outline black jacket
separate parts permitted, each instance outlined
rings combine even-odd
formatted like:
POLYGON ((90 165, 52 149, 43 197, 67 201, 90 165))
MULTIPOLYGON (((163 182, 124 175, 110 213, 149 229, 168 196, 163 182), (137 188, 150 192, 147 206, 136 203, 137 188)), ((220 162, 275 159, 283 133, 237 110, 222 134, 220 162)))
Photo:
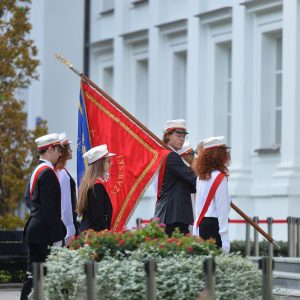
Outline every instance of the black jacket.
POLYGON ((63 240, 66 234, 66 229, 61 219, 61 194, 59 181, 53 170, 47 168, 40 173, 34 187, 32 198, 30 201, 30 217, 25 226, 23 237, 24 241, 28 243, 45 244, 52 245, 54 242, 63 240))
POLYGON ((86 230, 88 229, 92 229, 96 231, 100 231, 106 229, 110 229, 113 209, 110 199, 102 183, 98 183, 93 186, 95 187, 88 190, 88 198, 87 209, 83 212, 82 217, 80 224, 80 231, 86 230))
POLYGON ((185 165, 179 155, 175 152, 170 152, 166 159, 165 171, 161 191, 158 197, 155 210, 155 217, 159 218, 162 223, 169 224, 180 223, 189 224, 193 224, 193 213, 191 199, 191 193, 196 192, 196 177, 192 170, 185 165))

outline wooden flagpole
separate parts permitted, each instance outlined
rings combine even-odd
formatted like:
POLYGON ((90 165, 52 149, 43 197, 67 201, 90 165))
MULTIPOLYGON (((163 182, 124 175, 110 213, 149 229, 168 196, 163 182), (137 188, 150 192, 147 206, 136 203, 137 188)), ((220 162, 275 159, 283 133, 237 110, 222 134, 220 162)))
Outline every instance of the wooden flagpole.
POLYGON ((243 218, 251 225, 253 226, 255 230, 256 230, 260 233, 271 243, 279 249, 281 248, 277 242, 268 234, 256 223, 248 216, 234 204, 231 201, 231 207, 243 218))
MULTIPOLYGON (((84 74, 76 68, 61 54, 55 53, 55 57, 61 62, 67 66, 75 73, 80 77, 90 86, 97 91, 116 107, 130 119, 142 129, 154 140, 160 145, 165 148, 170 150, 170 148, 160 139, 155 135, 146 127, 138 120, 133 116, 106 93, 93 82, 84 74)), ((273 238, 269 235, 257 224, 242 211, 235 205, 231 202, 231 207, 242 217, 259 232, 271 243, 275 245, 276 247, 280 248, 280 246, 275 242, 273 238)))

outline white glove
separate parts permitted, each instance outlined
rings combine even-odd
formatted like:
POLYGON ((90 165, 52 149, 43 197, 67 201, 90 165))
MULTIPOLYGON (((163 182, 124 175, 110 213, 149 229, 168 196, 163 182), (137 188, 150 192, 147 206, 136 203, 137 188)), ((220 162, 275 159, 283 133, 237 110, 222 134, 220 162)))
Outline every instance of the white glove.
POLYGON ((53 246, 58 247, 62 247, 62 241, 56 241, 58 242, 55 242, 54 241, 53 246))
POLYGON ((222 240, 222 248, 223 252, 228 253, 230 252, 230 242, 228 240, 224 240, 223 242, 222 240))

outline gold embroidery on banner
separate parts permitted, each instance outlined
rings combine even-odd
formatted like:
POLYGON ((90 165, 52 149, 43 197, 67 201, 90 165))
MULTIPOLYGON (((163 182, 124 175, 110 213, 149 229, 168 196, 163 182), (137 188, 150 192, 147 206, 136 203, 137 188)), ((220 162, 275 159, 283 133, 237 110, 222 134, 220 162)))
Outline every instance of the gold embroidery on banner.
POLYGON ((117 162, 116 160, 117 166, 117 179, 115 184, 112 188, 111 192, 114 196, 115 195, 120 191, 120 187, 123 185, 124 181, 124 177, 126 166, 124 160, 124 156, 117 156, 117 162))
POLYGON ((135 133, 118 118, 110 112, 95 99, 86 91, 85 90, 85 94, 89 100, 90 100, 100 109, 122 127, 131 135, 137 140, 147 149, 151 152, 153 153, 154 157, 142 173, 141 175, 136 181, 133 186, 130 190, 122 206, 121 210, 116 219, 113 229, 115 230, 117 227, 128 203, 132 195, 139 184, 143 179, 146 175, 157 159, 158 157, 158 152, 152 148, 146 143, 135 133))

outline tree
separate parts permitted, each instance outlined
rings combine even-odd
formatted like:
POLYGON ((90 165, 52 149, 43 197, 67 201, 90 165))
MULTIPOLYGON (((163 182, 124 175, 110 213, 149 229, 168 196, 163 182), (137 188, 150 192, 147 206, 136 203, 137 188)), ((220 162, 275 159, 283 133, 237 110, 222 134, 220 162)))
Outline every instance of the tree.
POLYGON ((24 111, 24 102, 20 101, 15 98, 15 93, 17 89, 27 87, 33 79, 37 79, 38 75, 36 71, 39 61, 35 58, 37 54, 37 50, 33 42, 28 36, 32 26, 29 22, 30 0, 0 0, 0 57, 1 61, 0 74, 0 184, 0 215, 5 215, 13 212, 18 205, 19 201, 23 198, 25 187, 32 169, 36 155, 35 151, 34 140, 37 136, 45 134, 47 130, 45 121, 42 121, 40 125, 33 131, 27 129, 27 115, 24 111))

